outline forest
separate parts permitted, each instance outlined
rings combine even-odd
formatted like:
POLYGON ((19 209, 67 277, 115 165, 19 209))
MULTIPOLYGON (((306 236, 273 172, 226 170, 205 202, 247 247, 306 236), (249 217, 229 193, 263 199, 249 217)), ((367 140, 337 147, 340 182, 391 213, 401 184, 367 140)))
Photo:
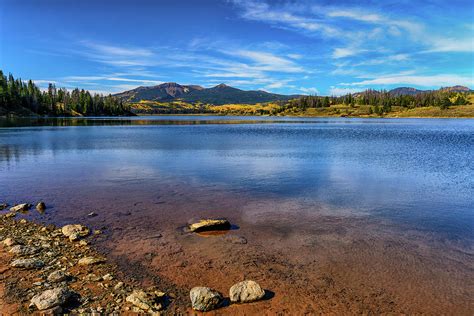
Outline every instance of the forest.
POLYGON ((57 88, 54 84, 50 83, 46 91, 41 91, 39 87, 31 80, 27 82, 14 78, 12 74, 5 76, 2 70, 0 70, 0 114, 38 115, 57 116, 108 116, 133 115, 128 105, 123 104, 121 100, 110 95, 106 96, 98 94, 92 94, 88 91, 77 88, 71 91, 64 88, 57 88))

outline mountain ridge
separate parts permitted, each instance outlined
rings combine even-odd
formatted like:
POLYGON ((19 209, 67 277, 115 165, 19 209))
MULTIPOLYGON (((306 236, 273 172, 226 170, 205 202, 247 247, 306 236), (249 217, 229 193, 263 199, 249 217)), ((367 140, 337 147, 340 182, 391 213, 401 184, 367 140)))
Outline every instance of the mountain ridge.
MULTIPOLYGON (((192 103, 201 103, 217 105, 230 104, 236 103, 241 104, 252 104, 276 101, 285 101, 304 96, 299 94, 291 95, 276 94, 260 90, 244 90, 229 86, 224 83, 219 84, 213 87, 206 88, 198 85, 182 85, 175 82, 168 82, 152 86, 141 86, 134 89, 115 94, 114 96, 128 103, 134 103, 142 101, 156 101, 160 102, 181 101, 192 103)), ((394 96, 413 95, 435 91, 464 92, 472 91, 468 87, 457 85, 456 86, 444 87, 437 90, 422 90, 411 87, 398 87, 390 90, 387 92, 394 96)), ((362 95, 367 90, 351 94, 354 96, 362 95)), ((381 93, 381 91, 371 90, 377 93, 381 93)))
POLYGON ((198 102, 219 105, 233 103, 244 103, 253 104, 274 101, 284 101, 302 96, 303 95, 285 95, 272 93, 261 90, 242 90, 222 83, 210 88, 205 88, 198 85, 183 85, 173 82, 169 82, 153 86, 143 86, 130 90, 115 94, 113 95, 125 102, 139 102, 143 100, 152 101, 175 101, 180 100, 193 103, 198 102))

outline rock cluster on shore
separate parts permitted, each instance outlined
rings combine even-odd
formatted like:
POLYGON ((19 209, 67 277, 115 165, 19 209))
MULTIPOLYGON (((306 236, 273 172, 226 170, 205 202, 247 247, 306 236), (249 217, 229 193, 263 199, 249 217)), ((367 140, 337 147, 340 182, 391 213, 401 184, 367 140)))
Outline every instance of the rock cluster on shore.
MULTIPOLYGON (((158 314, 164 310, 170 298, 167 294, 154 288, 141 289, 131 285, 117 277, 118 271, 117 267, 107 262, 106 258, 92 249, 88 244, 101 233, 96 231, 92 234, 89 228, 80 224, 69 224, 57 229, 54 225, 40 225, 24 219, 16 219, 16 213, 30 210, 31 204, 24 203, 11 207, 9 213, 0 214, 0 293, 4 293, 0 301, 21 303, 15 313, 28 314, 38 311, 44 314, 70 313, 74 314, 91 313, 99 313, 104 314, 133 312, 137 313, 158 314)), ((221 293, 208 287, 193 287, 189 293, 192 309, 199 311, 209 311, 221 307, 225 299, 221 293)), ((230 303, 245 303, 261 300, 266 292, 254 281, 247 280, 233 285, 229 292, 230 303)), ((211 229, 229 229, 232 225, 226 220, 203 220, 189 227, 194 232, 211 229)), ((230 242, 243 244, 247 242, 244 237, 236 237, 230 242)), ((44 203, 38 203, 36 209, 45 211, 44 203)))
MULTIPOLYGON (((88 246, 82 238, 95 238, 87 227, 78 224, 68 225, 58 229, 51 225, 45 226, 36 224, 24 219, 15 220, 14 216, 7 214, 16 214, 17 210, 0 216, 0 277, 4 295, 3 300, 13 303, 21 303, 16 312, 22 314, 29 314, 37 310, 44 314, 71 313, 75 314, 86 313, 101 313, 105 314, 130 312, 145 313, 156 313, 163 309, 166 294, 155 289, 138 289, 115 277, 117 273, 117 268, 88 246)), ((24 211, 25 205, 14 209, 24 211)))

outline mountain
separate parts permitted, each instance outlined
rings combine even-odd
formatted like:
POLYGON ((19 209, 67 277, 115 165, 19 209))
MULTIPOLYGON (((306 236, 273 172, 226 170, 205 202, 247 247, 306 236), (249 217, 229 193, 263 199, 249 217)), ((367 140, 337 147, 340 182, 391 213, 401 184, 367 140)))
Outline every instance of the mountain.
POLYGON ((146 87, 140 87, 114 95, 126 102, 139 102, 140 100, 163 101, 167 101, 180 100, 191 103, 199 102, 208 104, 219 105, 235 103, 246 104, 251 104, 282 100, 287 100, 301 96, 299 95, 285 95, 275 94, 260 90, 256 91, 248 91, 235 88, 224 84, 220 84, 214 87, 209 88, 205 88, 195 85, 182 85, 175 83, 165 83, 156 86, 146 87))
MULTIPOLYGON (((432 90, 420 90, 415 88, 409 87, 398 87, 400 88, 396 88, 389 91, 390 94, 395 96, 406 95, 413 95, 434 91, 432 90)), ((436 91, 450 92, 467 92, 471 91, 468 87, 457 85, 456 86, 440 88, 440 89, 436 91)))
POLYGON ((390 94, 394 96, 407 95, 415 95, 424 92, 423 90, 415 89, 417 88, 407 87, 399 87, 389 91, 390 94))
POLYGON ((142 86, 137 88, 113 95, 127 102, 138 102, 141 100, 166 101, 169 101, 182 96, 191 92, 196 91, 203 90, 204 88, 200 86, 196 85, 182 85, 172 82, 168 83, 164 83, 159 85, 146 87, 142 86))
POLYGON ((467 92, 471 91, 468 87, 464 86, 457 85, 455 86, 449 87, 445 87, 440 89, 441 91, 452 92, 467 92))

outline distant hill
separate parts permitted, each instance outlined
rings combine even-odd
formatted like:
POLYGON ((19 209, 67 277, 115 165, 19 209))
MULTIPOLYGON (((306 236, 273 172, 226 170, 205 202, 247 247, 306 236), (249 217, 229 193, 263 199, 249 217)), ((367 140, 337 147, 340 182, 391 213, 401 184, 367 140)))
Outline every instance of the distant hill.
POLYGON ((472 91, 469 88, 464 86, 457 85, 455 86, 449 87, 445 87, 440 89, 441 91, 452 92, 467 92, 472 91))
POLYGON ((424 92, 424 90, 420 90, 415 88, 409 87, 398 87, 400 88, 396 88, 389 91, 390 94, 395 96, 406 95, 416 95, 416 94, 424 92))
POLYGON ((200 86, 196 85, 182 85, 175 83, 171 82, 169 83, 164 83, 159 85, 146 87, 142 86, 120 93, 113 95, 119 98, 126 102, 138 102, 142 100, 159 101, 169 101, 174 99, 179 98, 188 93, 195 91, 203 90, 204 88, 200 86))
MULTIPOLYGON (((414 95, 427 92, 434 91, 432 90, 420 90, 415 88, 409 87, 398 87, 400 88, 396 88, 389 91, 390 94, 395 96, 406 95, 414 95)), ((468 87, 457 85, 456 86, 440 88, 439 91, 452 92, 467 92, 471 91, 468 87)))
POLYGON ((302 95, 283 95, 271 93, 262 90, 254 91, 247 91, 228 86, 223 83, 211 88, 205 88, 195 85, 182 85, 175 83, 165 83, 156 86, 146 87, 141 87, 113 95, 127 102, 138 102, 142 100, 155 101, 169 101, 180 100, 191 103, 195 103, 199 102, 207 104, 219 105, 236 103, 253 104, 281 100, 287 100, 299 97, 302 95))

